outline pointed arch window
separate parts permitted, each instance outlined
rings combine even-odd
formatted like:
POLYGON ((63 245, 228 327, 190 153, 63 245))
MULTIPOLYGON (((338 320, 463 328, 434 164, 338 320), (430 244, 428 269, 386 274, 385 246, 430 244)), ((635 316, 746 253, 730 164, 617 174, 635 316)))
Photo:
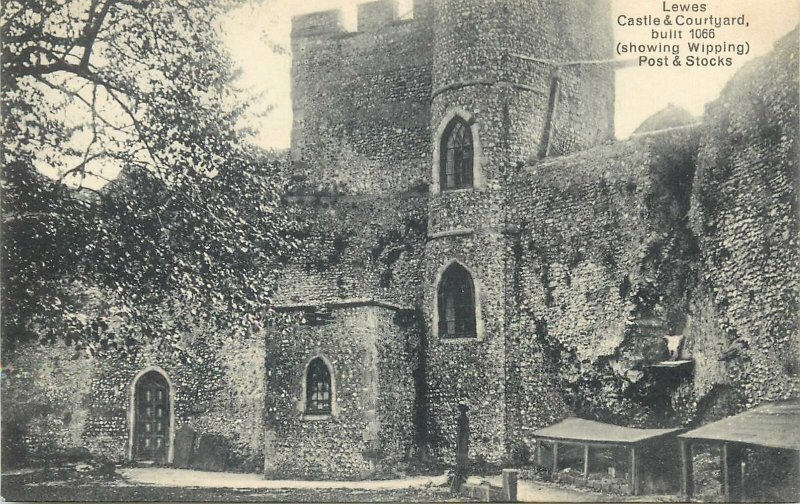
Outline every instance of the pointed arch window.
POLYGON ((440 337, 449 338, 467 338, 476 337, 475 291, 471 275, 464 267, 457 263, 453 263, 443 274, 438 289, 437 298, 438 302, 439 332, 440 337))
POLYGON ((455 117, 446 128, 443 135, 440 150, 440 186, 442 190, 469 188, 473 187, 473 140, 470 128, 466 121, 459 117, 455 117))
POLYGON ((306 380, 306 405, 305 412, 308 414, 331 414, 332 397, 331 376, 330 370, 322 358, 317 357, 310 362, 307 369, 306 380))

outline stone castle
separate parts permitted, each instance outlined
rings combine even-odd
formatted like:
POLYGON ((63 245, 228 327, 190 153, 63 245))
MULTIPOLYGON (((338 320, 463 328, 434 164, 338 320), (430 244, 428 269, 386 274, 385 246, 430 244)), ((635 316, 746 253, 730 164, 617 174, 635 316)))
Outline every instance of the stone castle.
POLYGON ((412 19, 399 19, 396 2, 380 0, 359 5, 357 32, 343 30, 340 11, 327 11, 294 17, 292 31, 293 124, 288 205, 302 217, 307 245, 282 272, 274 307, 295 323, 291 329, 243 341, 197 342, 198 353, 216 356, 213 369, 190 368, 148 351, 125 365, 107 362, 63 372, 81 412, 59 424, 61 443, 79 443, 120 458, 174 461, 175 431, 183 426, 227 438, 233 458, 272 477, 359 478, 418 456, 452 462, 459 404, 469 405, 472 459, 496 465, 528 462, 532 431, 573 415, 633 426, 691 426, 771 400, 799 396, 798 371, 798 167, 797 29, 777 43, 773 53, 746 64, 699 119, 671 107, 648 119, 629 140, 615 142, 613 46, 609 0, 414 0, 412 19), (148 375, 169 416, 159 451, 140 451, 138 382, 148 375))
POLYGON ((368 470, 370 458, 402 458, 422 446, 441 460, 452 459, 458 402, 469 403, 473 456, 495 464, 525 456, 529 432, 575 413, 633 425, 681 425, 727 402, 754 401, 797 394, 797 327, 790 314, 797 299, 796 244, 797 218, 790 200, 797 196, 794 165, 797 107, 792 38, 776 54, 744 69, 702 121, 671 107, 645 122, 630 141, 613 142, 614 80, 609 2, 417 1, 411 21, 398 19, 396 5, 388 0, 359 5, 357 33, 344 31, 337 10, 297 16, 293 24, 293 203, 308 213, 315 248, 286 271, 280 290, 280 308, 305 315, 296 333, 267 342, 267 366, 275 375, 267 384, 266 473, 288 475, 358 476, 368 470), (319 358, 330 374, 331 410, 323 416, 308 413, 308 369, 319 358), (683 334, 682 364, 658 366, 670 358, 663 335, 683 334), (748 355, 720 361, 723 353, 747 340, 748 355), (775 285, 764 275, 775 267, 775 285))

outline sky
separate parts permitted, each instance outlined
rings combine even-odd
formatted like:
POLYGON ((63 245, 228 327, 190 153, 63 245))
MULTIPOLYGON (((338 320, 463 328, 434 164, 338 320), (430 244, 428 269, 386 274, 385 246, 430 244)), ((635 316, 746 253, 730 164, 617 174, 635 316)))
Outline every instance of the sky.
MULTIPOLYGON (((747 27, 725 27, 715 30, 715 38, 707 42, 750 43, 750 54, 735 57, 731 67, 688 68, 632 66, 616 71, 616 106, 615 121, 617 138, 626 138, 646 118, 671 104, 685 109, 695 116, 702 115, 705 105, 717 98, 724 85, 745 62, 770 50, 777 39, 791 30, 798 22, 798 0, 713 0, 690 2, 678 0, 612 0, 612 20, 616 42, 651 43, 651 27, 620 27, 617 22, 619 16, 663 15, 664 4, 706 4, 706 13, 690 16, 746 16, 747 27)), ((221 24, 222 34, 235 60, 242 69, 242 75, 237 84, 244 92, 257 95, 251 116, 247 118, 247 125, 255 130, 254 142, 265 148, 283 149, 288 147, 292 122, 290 87, 291 54, 289 50, 291 17, 298 14, 336 8, 342 9, 346 28, 354 31, 357 0, 253 0, 230 14, 221 24)), ((411 0, 399 0, 400 16, 411 16, 411 0)), ((683 40, 664 40, 665 43, 687 43, 689 27, 682 27, 683 40)))

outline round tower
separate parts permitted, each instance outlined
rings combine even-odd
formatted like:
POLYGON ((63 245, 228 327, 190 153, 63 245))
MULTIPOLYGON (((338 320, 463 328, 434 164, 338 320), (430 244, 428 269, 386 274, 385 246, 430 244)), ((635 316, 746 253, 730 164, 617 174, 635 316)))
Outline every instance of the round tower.
POLYGON ((426 246, 424 307, 427 329, 428 408, 431 445, 446 461, 454 455, 458 403, 467 403, 471 429, 470 457, 499 463, 507 451, 505 390, 507 378, 505 365, 507 278, 515 266, 512 251, 515 232, 505 224, 505 205, 509 176, 522 163, 538 157, 557 156, 588 148, 613 136, 613 70, 607 61, 613 56, 609 0, 436 0, 433 5, 433 42, 431 108, 432 153, 430 181, 428 241, 426 246))

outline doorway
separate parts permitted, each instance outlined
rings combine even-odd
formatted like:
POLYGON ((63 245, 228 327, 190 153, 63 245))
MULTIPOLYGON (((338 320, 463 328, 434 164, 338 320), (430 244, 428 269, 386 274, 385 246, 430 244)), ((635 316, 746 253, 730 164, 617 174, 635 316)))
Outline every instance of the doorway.
POLYGON ((134 410, 135 419, 132 445, 133 451, 132 456, 134 460, 166 463, 168 459, 170 440, 171 418, 169 385, 165 377, 157 371, 149 371, 141 376, 136 382, 135 387, 134 410))

